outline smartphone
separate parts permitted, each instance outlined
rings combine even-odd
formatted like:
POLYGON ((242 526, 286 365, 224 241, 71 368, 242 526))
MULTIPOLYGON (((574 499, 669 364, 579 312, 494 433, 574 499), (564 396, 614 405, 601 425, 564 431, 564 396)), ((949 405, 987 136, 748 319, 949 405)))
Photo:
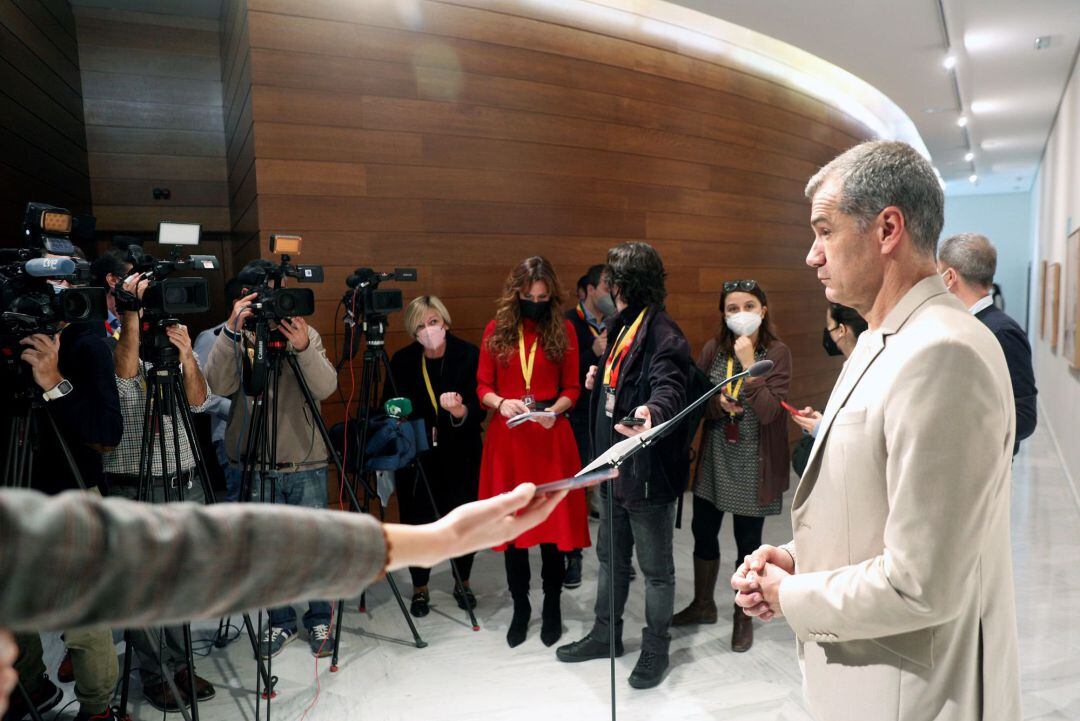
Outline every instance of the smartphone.
POLYGON ((618 476, 618 469, 613 467, 598 470, 578 476, 563 479, 539 485, 536 489, 536 495, 547 494, 567 489, 572 490, 597 485, 618 476))
POLYGON ((632 427, 644 425, 646 423, 646 419, 630 416, 620 419, 619 423, 625 426, 630 426, 632 427))
POLYGON ((792 415, 802 417, 803 413, 785 401, 781 400, 780 402, 782 407, 792 415))

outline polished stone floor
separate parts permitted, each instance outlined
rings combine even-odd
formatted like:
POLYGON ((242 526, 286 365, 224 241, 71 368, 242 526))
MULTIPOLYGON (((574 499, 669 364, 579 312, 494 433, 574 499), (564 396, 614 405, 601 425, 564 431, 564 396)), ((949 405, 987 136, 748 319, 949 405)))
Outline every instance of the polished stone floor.
MULTIPOLYGON (((385 582, 370 589, 367 614, 358 614, 355 602, 347 605, 340 671, 331 675, 326 659, 317 665, 302 640, 292 644, 273 662, 273 673, 280 679, 271 719, 301 719, 319 691, 306 719, 345 719, 536 720, 610 718, 609 668, 606 661, 572 665, 561 664, 539 640, 540 591, 533 591, 535 617, 525 644, 511 651, 503 639, 512 612, 500 556, 489 552, 479 555, 472 579, 480 601, 478 615, 482 630, 473 633, 451 596, 448 567, 437 568, 432 580, 433 613, 417 623, 428 648, 418 649, 405 642, 409 633, 385 582)), ((1080 719, 1080 578, 1069 565, 1080 553, 1080 504, 1061 469, 1049 434, 1042 427, 1025 445, 1015 464, 1013 523, 1025 719, 1042 721, 1080 719)), ((615 682, 618 716, 624 720, 667 719, 809 720, 803 706, 792 632, 781 622, 757 626, 756 644, 748 654, 730 652, 730 612, 716 625, 692 631, 676 630, 672 647, 672 668, 664 684, 651 691, 635 691, 625 684, 641 644, 636 632, 643 624, 643 586, 640 578, 632 583, 627 615, 627 655, 616 661, 615 682)), ((254 664, 246 638, 197 662, 198 672, 218 685, 218 696, 200 707, 204 721, 253 719, 254 664)), ((589 628, 595 589, 596 555, 585 551, 586 584, 563 595, 564 642, 579 639, 589 628)), ((692 595, 689 508, 682 530, 676 530, 677 609, 692 595)), ((788 495, 783 516, 769 519, 764 531, 767 542, 780 542, 788 539, 788 495)), ((133 708, 136 720, 162 718, 136 691, 133 708)), ((725 568, 734 563, 734 544, 725 526, 722 544, 725 568)), ((48 662, 56 663, 60 649, 55 641, 48 644, 48 662)), ((402 593, 410 591, 407 573, 396 574, 402 593)), ((534 561, 534 586, 539 579, 538 557, 534 561)))

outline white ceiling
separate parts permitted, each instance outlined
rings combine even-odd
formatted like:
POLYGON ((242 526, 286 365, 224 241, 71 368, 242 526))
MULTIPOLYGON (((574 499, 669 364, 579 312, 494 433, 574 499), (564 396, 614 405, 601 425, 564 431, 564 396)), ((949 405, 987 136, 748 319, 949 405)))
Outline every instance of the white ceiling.
POLYGON ((1080 43, 1080 0, 940 0, 891 0, 671 0, 677 4, 706 13, 797 46, 860 77, 892 99, 915 123, 951 195, 1012 192, 1029 190, 1080 43), (958 58, 955 70, 974 161, 963 161, 968 148, 964 131, 955 124, 960 114, 951 73, 942 64, 948 49, 958 58), (1034 50, 1034 39, 1041 35, 1051 35, 1051 44, 1046 50, 1034 50), (979 178, 975 185, 967 181, 973 170, 979 178))

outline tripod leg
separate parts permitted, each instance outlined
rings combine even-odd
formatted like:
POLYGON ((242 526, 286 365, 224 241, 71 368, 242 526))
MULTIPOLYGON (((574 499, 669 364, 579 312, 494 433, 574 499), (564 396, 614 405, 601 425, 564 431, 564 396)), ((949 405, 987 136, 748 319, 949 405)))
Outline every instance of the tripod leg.
POLYGON ((17 690, 23 699, 31 719, 34 721, 43 721, 43 717, 33 702, 31 697, 25 688, 21 681, 17 681, 17 690))
POLYGON ((194 658, 192 646, 192 640, 190 624, 183 624, 183 632, 184 644, 188 667, 188 692, 191 703, 192 721, 199 721, 198 702, 196 691, 196 680, 194 658))
POLYGON ((134 651, 131 639, 131 633, 130 629, 125 629, 123 636, 125 647, 123 676, 121 687, 120 703, 118 711, 118 718, 123 719, 127 717, 127 706, 130 689, 130 681, 132 662, 134 651))
POLYGON ((53 431, 58 439, 61 450, 67 462, 80 489, 84 491, 88 489, 87 488, 70 449, 54 419, 48 408, 43 408, 44 414, 47 418, 53 431))
MULTIPOLYGON (((257 684, 261 682, 267 688, 271 690, 271 694, 276 696, 276 692, 272 689, 275 684, 268 674, 265 666, 262 661, 259 646, 259 638, 256 633, 255 627, 249 614, 245 612, 242 614, 243 622, 252 647, 253 653, 257 663, 257 671, 258 679, 257 684)), ((261 616, 260 618, 260 627, 261 625, 261 616)))
POLYGON ((338 665, 341 633, 343 622, 344 604, 344 600, 339 600, 336 609, 336 626, 334 640, 334 647, 330 667, 330 671, 335 674, 338 670, 338 665))

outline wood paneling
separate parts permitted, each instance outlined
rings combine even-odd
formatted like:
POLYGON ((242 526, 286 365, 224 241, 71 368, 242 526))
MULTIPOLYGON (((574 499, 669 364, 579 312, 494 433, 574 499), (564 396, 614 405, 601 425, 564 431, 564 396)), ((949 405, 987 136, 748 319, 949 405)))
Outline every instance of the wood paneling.
POLYGON ((23 0, 0 0, 0 131, 0 232, 10 239, 16 239, 27 201, 47 202, 81 213, 90 212, 90 190, 83 104, 76 40, 70 31, 72 24, 71 9, 65 1, 31 2, 23 0))
MULTIPOLYGON (((393 0, 230 0, 224 11, 222 42, 225 130, 234 231, 256 234, 236 246, 245 258, 265 251, 272 231, 297 231, 306 237, 302 260, 327 267, 312 323, 330 339, 344 279, 355 267, 417 267, 419 282, 400 285, 406 301, 429 292, 445 297, 460 335, 477 342, 509 268, 532 253, 549 256, 569 290, 588 265, 604 260, 608 248, 624 240, 646 240, 659 250, 668 269, 669 308, 697 351, 718 328, 718 295, 725 279, 755 277, 769 293, 771 313, 796 356, 791 398, 801 404, 823 405, 839 364, 823 355, 819 341, 826 300, 804 260, 811 240, 803 186, 816 168, 871 133, 854 120, 797 90, 756 76, 730 59, 678 48, 673 40, 641 34, 634 22, 614 30, 583 20, 575 27, 555 8, 512 0, 416 0, 407 14, 393 0)), ((396 314, 387 341, 391 353, 408 341, 396 314)), ((327 404, 331 420, 342 405, 327 404)))
POLYGON ((219 240, 214 234, 231 232, 222 92, 221 31, 216 20, 83 7, 76 14, 82 87, 86 105, 86 142, 88 147, 93 204, 99 230, 107 234, 153 232, 162 219, 201 223, 210 240, 219 240), (169 188, 171 199, 153 199, 153 188, 169 188))

